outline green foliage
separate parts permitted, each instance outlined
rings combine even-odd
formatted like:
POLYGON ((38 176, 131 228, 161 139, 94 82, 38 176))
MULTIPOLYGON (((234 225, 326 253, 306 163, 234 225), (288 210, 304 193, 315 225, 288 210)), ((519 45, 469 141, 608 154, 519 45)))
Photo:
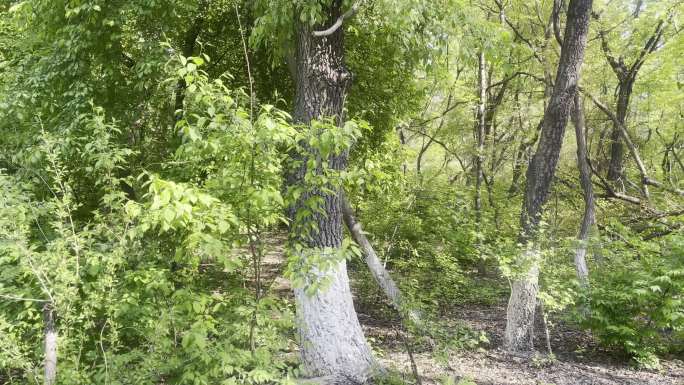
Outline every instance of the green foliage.
POLYGON ((623 249, 614 251, 606 256, 605 267, 599 267, 593 275, 596 278, 587 296, 590 312, 586 322, 599 339, 606 345, 620 348, 634 359, 638 365, 649 368, 659 367, 657 354, 682 349, 684 333, 684 268, 681 257, 684 252, 684 237, 674 236, 661 246, 654 248, 650 245, 640 245, 638 250, 623 249))
POLYGON ((280 381, 296 372, 296 363, 281 351, 289 349, 293 318, 288 304, 263 292, 253 295, 251 255, 238 250, 254 239, 248 229, 273 225, 281 219, 280 177, 283 155, 280 148, 293 140, 295 131, 285 122, 287 115, 265 105, 252 122, 241 104, 245 98, 226 89, 219 80, 212 82, 196 67, 203 64, 201 58, 178 58, 177 73, 189 83, 185 118, 176 124, 184 140, 161 174, 142 173, 137 179, 125 175, 136 152, 119 144, 121 129, 116 121, 109 120, 101 106, 78 116, 58 137, 50 126, 42 129, 33 146, 13 158, 14 175, 3 174, 0 204, 0 263, 3 273, 0 280, 2 340, 13 345, 0 353, 4 376, 15 382, 32 382, 33 374, 42 364, 41 346, 43 325, 40 306, 47 302, 55 308, 59 339, 59 376, 74 384, 111 383, 258 383, 280 381), (136 201, 130 187, 140 183, 148 191, 136 201), (240 188, 246 174, 250 188, 240 188))
MULTIPOLYGON (((452 316, 456 307, 497 305, 506 299, 508 281, 529 266, 520 262, 526 245, 517 244, 525 167, 535 149, 538 130, 560 48, 548 27, 552 3, 500 2, 476 4, 459 0, 360 0, 358 12, 344 23, 346 65, 355 76, 345 106, 346 124, 323 118, 306 127, 290 125, 295 89, 289 67, 298 28, 317 28, 331 24, 330 1, 308 0, 25 0, 0 3, 0 383, 38 384, 43 359, 44 307, 54 308, 59 336, 58 381, 71 384, 290 384, 298 374, 292 304, 270 286, 281 273, 311 294, 327 288, 324 271, 349 258, 359 307, 374 316, 387 309, 376 306, 384 297, 361 262, 358 249, 346 238, 339 248, 313 247, 310 241, 326 211, 324 199, 344 188, 377 252, 401 288, 406 301, 436 318, 452 316), (484 148, 479 151, 474 133, 479 100, 478 55, 484 52, 488 122, 484 148), (282 224, 293 226, 284 273, 264 262, 272 248, 282 247, 282 224), (483 156, 484 182, 476 192, 475 157, 483 156), (298 172, 302 182, 286 189, 284 179, 298 172), (349 166, 332 165, 334 157, 351 154, 349 166), (287 207, 300 206, 289 224, 287 207)), ((642 367, 656 367, 661 354, 684 352, 682 199, 675 191, 682 188, 682 76, 681 1, 650 1, 635 18, 632 1, 596 1, 592 37, 601 29, 615 57, 629 64, 636 59, 659 21, 666 23, 661 43, 647 57, 635 82, 626 125, 650 176, 664 187, 652 186, 650 199, 641 193, 641 172, 627 155, 622 183, 604 182, 612 122, 588 101, 584 102, 597 202, 597 225, 589 241, 590 288, 581 289, 572 265, 582 204, 571 128, 567 132, 551 197, 546 207, 536 257, 541 267, 539 300, 555 319, 577 314, 603 345, 631 356, 642 367)), ((428 347, 427 335, 437 343, 437 354, 444 359, 454 350, 486 343, 486 335, 442 318, 419 331, 417 344, 428 347)), ((616 77, 608 64, 600 38, 590 38, 581 82, 582 87, 612 107, 616 77)), ((342 12, 357 2, 343 0, 342 12)), ((398 375, 384 381, 400 384, 398 375)))

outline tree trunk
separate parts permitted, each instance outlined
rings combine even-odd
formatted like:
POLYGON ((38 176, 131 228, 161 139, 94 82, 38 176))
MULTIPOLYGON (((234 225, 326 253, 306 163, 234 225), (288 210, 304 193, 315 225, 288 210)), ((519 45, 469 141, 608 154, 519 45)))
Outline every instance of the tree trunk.
MULTIPOLYGON (((191 26, 187 30, 183 39, 182 51, 182 55, 187 58, 193 55, 197 44, 197 39, 202 29, 204 21, 204 12, 206 11, 207 3, 206 5, 207 0, 201 0, 198 5, 198 14, 193 21, 191 26)), ((180 78, 177 82, 175 91, 174 110, 174 122, 177 122, 183 118, 183 110, 187 84, 184 78, 180 78)))
POLYGON ((414 325, 420 325, 421 321, 419 312, 406 307, 407 303, 404 303, 400 290, 378 257, 369 241, 363 232, 361 225, 354 216, 353 211, 347 200, 343 197, 341 201, 344 222, 349 230, 354 240, 361 248, 363 252, 365 261, 374 278, 385 294, 391 302, 393 307, 403 315, 407 317, 414 325))
POLYGON ((416 162, 416 172, 422 182, 422 165, 423 157, 435 139, 431 137, 426 144, 423 145, 420 150, 417 157, 416 162))
POLYGON ((632 91, 632 82, 628 79, 620 82, 619 87, 616 110, 617 112, 616 116, 619 123, 614 123, 611 135, 611 155, 607 177, 609 181, 617 182, 621 182, 622 177, 624 170, 624 146, 621 139, 621 134, 619 124, 625 125, 626 118, 630 99, 632 91))
MULTIPOLYGON (((307 376, 332 376, 342 381, 363 382, 371 375, 375 365, 370 349, 366 342, 353 305, 345 259, 324 270, 314 268, 309 273, 327 281, 326 288, 307 294, 310 281, 294 289, 297 311, 302 363, 307 376)), ((309 25, 298 22, 296 52, 296 89, 294 119, 299 124, 310 125, 312 120, 331 117, 339 124, 343 123, 343 106, 352 75, 344 66, 343 49, 343 27, 325 37, 315 37, 309 25)), ((316 229, 307 233, 300 226, 290 225, 290 238, 305 248, 301 256, 306 267, 306 259, 326 248, 338 249, 343 238, 339 188, 337 192, 309 191, 302 195, 289 211, 291 222, 295 223, 296 212, 304 206, 307 199, 315 195, 322 199, 322 213, 315 213, 303 220, 316 229)), ((307 164, 303 158, 302 167, 288 175, 288 186, 303 185, 307 164)), ((347 165, 347 153, 329 157, 328 166, 341 171, 347 165)), ((335 1, 329 10, 329 25, 340 16, 341 1, 335 1)))
POLYGON ((504 345, 506 349, 513 351, 528 351, 533 349, 533 330, 537 295, 538 291, 538 283, 539 267, 537 259, 540 253, 536 250, 528 250, 523 256, 518 258, 518 263, 528 262, 530 266, 524 274, 514 280, 511 285, 511 293, 507 307, 507 320, 504 338, 504 345))
POLYGON ((574 106, 572 118, 576 136, 578 169, 580 174, 580 182, 583 192, 585 206, 584 213, 578 236, 578 245, 575 254, 574 260, 578 278, 582 286, 587 287, 589 282, 586 256, 590 232, 595 221, 593 188, 591 178, 591 171, 588 159, 588 154, 585 123, 584 115, 579 93, 574 96, 574 106))
POLYGON ((478 86, 479 102, 476 115, 477 119, 475 127, 475 135, 477 142, 477 146, 475 158, 475 188, 474 207, 476 215, 476 222, 480 225, 482 214, 482 207, 481 188, 483 180, 484 147, 485 141, 485 126, 486 122, 485 118, 486 104, 487 99, 486 94, 487 85, 486 74, 486 66, 484 52, 480 50, 479 59, 479 65, 478 86))
POLYGON ((57 367, 57 352, 58 336, 54 321, 54 310, 51 303, 47 303, 44 308, 45 335, 45 339, 44 382, 45 385, 52 385, 56 383, 57 367))
POLYGON ((547 201, 558 161, 569 114, 572 108, 574 95, 577 91, 577 86, 586 43, 592 0, 571 0, 568 9, 563 45, 557 71, 555 84, 543 119, 540 142, 526 173, 525 197, 521 214, 520 242, 527 245, 527 251, 518 258, 518 266, 524 271, 512 282, 512 289, 507 311, 507 322, 504 345, 510 351, 527 351, 531 350, 532 331, 538 286, 538 248, 536 244, 543 206, 547 201))
POLYGON ((635 8, 633 14, 633 16, 635 19, 639 17, 642 9, 643 4, 643 0, 636 0, 635 3, 635 8))
MULTIPOLYGON (((484 177, 483 167, 484 159, 484 150, 486 130, 487 89, 486 63, 483 49, 479 54, 478 66, 479 64, 478 85, 479 102, 476 115, 477 119, 475 127, 475 135, 477 142, 476 152, 474 161, 475 165, 475 188, 474 205, 476 224, 479 229, 482 219, 482 185, 484 177)), ((484 259, 480 257, 477 262, 477 269, 480 276, 486 275, 486 267, 484 259)))

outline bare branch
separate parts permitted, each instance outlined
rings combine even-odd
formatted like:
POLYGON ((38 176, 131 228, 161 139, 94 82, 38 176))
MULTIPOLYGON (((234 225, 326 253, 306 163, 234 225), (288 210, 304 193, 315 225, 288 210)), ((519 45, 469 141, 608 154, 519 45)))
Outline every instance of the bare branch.
POLYGON ((647 55, 655 51, 662 36, 665 28, 664 20, 659 20, 659 21, 652 35, 647 42, 640 52, 638 59, 637 59, 629 70, 629 75, 635 77, 637 72, 644 63, 647 57, 647 55))
POLYGON ((637 205, 641 205, 642 201, 638 198, 634 197, 615 191, 610 185, 594 167, 590 159, 587 156, 587 160, 590 168, 593 175, 597 176, 600 182, 600 187, 602 187, 605 192, 604 194, 595 194, 595 197, 602 198, 612 198, 621 200, 637 205))
POLYGON ((329 36, 336 32, 343 24, 345 20, 350 18, 354 16, 357 12, 359 8, 359 2, 355 2, 350 9, 343 14, 336 20, 334 24, 327 29, 322 31, 313 31, 313 35, 316 37, 322 37, 329 36))
POLYGON ((561 35, 560 26, 560 15, 562 4, 562 0, 554 0, 553 6, 552 17, 553 30, 556 40, 562 49, 563 43, 563 39, 561 35))
POLYGON ((0 298, 4 298, 9 300, 20 301, 43 302, 48 302, 50 301, 44 299, 28 298, 9 295, 0 294, 0 298))
POLYGON ((486 88, 489 89, 505 84, 513 79, 518 76, 527 76, 532 78, 542 83, 547 84, 548 84, 546 80, 536 75, 526 72, 522 71, 518 71, 496 83, 493 83, 486 88))
POLYGON ((619 129, 620 133, 637 165, 641 176, 641 182, 644 195, 648 200, 649 196, 647 185, 654 186, 681 196, 684 196, 684 191, 676 188, 667 186, 660 182, 650 177, 634 143, 632 141, 626 129, 623 124, 621 124, 613 112, 605 105, 588 92, 580 88, 580 90, 588 96, 596 106, 608 116, 619 129))
POLYGON ((601 46, 605 56, 612 69, 619 79, 621 79, 625 76, 627 71, 625 66, 621 59, 619 61, 615 59, 609 46, 605 35, 605 31, 600 31, 599 36, 601 40, 601 46))
POLYGON ((620 131, 620 133, 636 163, 640 173, 642 181, 642 188, 644 196, 648 199, 649 198, 649 194, 647 186, 647 182, 649 179, 647 171, 635 146, 627 132, 623 124, 619 121, 614 113, 604 104, 591 94, 585 91, 583 92, 590 97, 593 103, 611 119, 615 125, 620 131))

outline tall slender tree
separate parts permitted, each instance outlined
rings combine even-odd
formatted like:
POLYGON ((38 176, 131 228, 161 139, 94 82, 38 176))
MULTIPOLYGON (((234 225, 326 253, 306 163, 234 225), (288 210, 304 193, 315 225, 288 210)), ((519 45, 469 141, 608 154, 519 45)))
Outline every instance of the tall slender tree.
POLYGON ((577 149, 577 162, 580 175, 580 182, 583 192, 584 201, 585 205, 584 212, 578 236, 578 245, 575 252, 574 260, 578 279, 583 286, 587 286, 589 282, 588 277, 589 273, 587 265, 586 258, 589 237, 591 229, 595 222, 594 203, 594 196, 591 178, 591 170, 589 162, 586 136, 586 130, 584 113, 579 93, 574 96, 574 106, 572 114, 572 119, 575 130, 577 149))
POLYGON ((539 262, 540 255, 538 241, 539 228, 544 205, 548 199, 551 185, 559 158, 566 126, 573 104, 573 99, 576 92, 587 39, 592 0, 573 0, 569 3, 563 43, 554 86, 549 102, 544 114, 540 141, 526 173, 526 182, 525 195, 521 215, 520 242, 527 245, 527 249, 516 261, 523 271, 513 282, 507 310, 507 321, 504 344, 507 349, 513 351, 526 351, 532 349, 533 327, 538 288, 539 262))

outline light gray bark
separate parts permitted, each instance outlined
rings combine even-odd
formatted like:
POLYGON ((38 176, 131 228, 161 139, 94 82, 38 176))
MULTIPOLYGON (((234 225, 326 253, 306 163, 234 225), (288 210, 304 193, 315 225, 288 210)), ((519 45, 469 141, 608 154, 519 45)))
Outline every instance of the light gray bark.
POLYGON ((344 260, 327 271, 318 273, 318 277, 328 279, 330 285, 312 295, 305 293, 306 286, 294 288, 302 359, 307 376, 331 376, 340 381, 347 379, 351 382, 363 382, 374 374, 375 366, 370 350, 366 342, 353 305, 346 265, 344 260))
POLYGON ((535 311, 537 304, 539 265, 538 259, 539 255, 538 251, 527 251, 519 260, 519 262, 525 261, 527 271, 521 276, 513 280, 511 288, 511 294, 507 308, 507 320, 504 338, 504 344, 507 349, 513 351, 528 351, 533 349, 533 330, 535 311))
MULTIPOLYGON (((482 195, 481 190, 484 177, 484 152, 486 131, 487 87, 487 83, 486 64, 484 52, 482 49, 479 54, 478 63, 478 87, 479 101, 476 113, 477 120, 475 126, 475 134, 477 145, 474 162, 475 166, 475 183, 474 206, 477 227, 481 226, 482 218, 482 195)), ((484 258, 480 257, 477 262, 477 266, 478 274, 482 276, 486 275, 486 266, 484 258)))
POLYGON ((519 256, 516 262, 522 273, 514 279, 511 288, 511 294, 507 310, 507 323, 504 342, 505 349, 512 351, 529 351, 532 347, 531 343, 538 285, 539 266, 538 262, 539 254, 537 248, 539 228, 544 206, 549 197, 551 186, 559 158, 567 123, 573 104, 573 100, 578 88, 578 82, 586 44, 592 0, 571 0, 567 12, 567 20, 561 54, 556 75, 556 79, 543 120, 540 140, 537 149, 527 170, 524 202, 521 212, 521 224, 520 243, 527 245, 528 251, 519 256))
POLYGON ((48 303, 44 308, 45 335, 44 346, 45 353, 44 368, 44 385, 52 385, 56 383, 57 367, 57 358, 58 334, 54 322, 54 311, 52 304, 48 303))
POLYGON ((594 207, 594 199, 593 188, 591 178, 591 171, 588 159, 588 153, 586 137, 586 131, 584 115, 579 93, 574 96, 574 107, 572 117, 573 124, 575 128, 577 147, 577 155, 578 167, 580 175, 580 183, 582 187, 585 205, 583 217, 578 236, 578 245, 575 252, 574 261, 578 278, 582 286, 588 286, 589 282, 589 274, 586 259, 587 248, 591 229, 595 222, 594 207))
MULTIPOLYGON (((341 260, 324 270, 313 268, 303 275, 319 280, 324 279, 327 283, 327 287, 317 290, 311 295, 306 292, 314 282, 309 281, 294 289, 302 363, 306 376, 332 378, 338 383, 354 383, 365 382, 375 369, 376 365, 358 320, 353 304, 345 260, 341 260)), ((328 35, 320 37, 314 36, 313 30, 325 30, 341 16, 341 1, 335 0, 327 10, 328 22, 313 27, 306 23, 298 23, 295 62, 295 77, 296 91, 293 117, 296 123, 309 126, 313 120, 331 118, 339 125, 343 123, 343 106, 351 81, 351 75, 344 63, 343 28, 338 28, 328 35)), ((331 185, 329 191, 322 189, 304 192, 289 209, 290 221, 290 239, 303 247, 302 254, 303 266, 311 265, 305 260, 313 254, 326 250, 339 250, 343 238, 339 188, 331 185), (322 212, 316 212, 298 221, 296 214, 299 209, 306 208, 306 200, 314 196, 320 198, 322 212)), ((287 177, 287 186, 304 186, 308 156, 317 157, 316 149, 308 148, 309 154, 291 154, 295 158, 302 161, 298 169, 292 171, 287 177)), ((328 167, 341 171, 346 167, 348 154, 345 152, 328 157, 328 167)))
POLYGON ((421 320, 420 313, 414 309, 406 308, 407 304, 403 300, 402 295, 400 290, 381 262, 374 250, 370 242, 363 232, 361 225, 356 219, 350 206, 347 200, 344 197, 341 202, 344 221, 354 240, 362 249, 365 261, 374 278, 385 294, 391 302, 393 307, 403 315, 407 317, 415 325, 421 325, 421 320))
POLYGON ((477 150, 475 158, 475 189, 474 206, 476 214, 476 221, 480 225, 482 214, 482 210, 481 187, 483 180, 484 146, 485 142, 485 114, 487 98, 486 95, 487 84, 486 75, 486 65, 484 51, 480 51, 478 62, 479 66, 478 77, 478 86, 479 102, 477 108, 477 120, 475 128, 475 134, 477 141, 477 150))

